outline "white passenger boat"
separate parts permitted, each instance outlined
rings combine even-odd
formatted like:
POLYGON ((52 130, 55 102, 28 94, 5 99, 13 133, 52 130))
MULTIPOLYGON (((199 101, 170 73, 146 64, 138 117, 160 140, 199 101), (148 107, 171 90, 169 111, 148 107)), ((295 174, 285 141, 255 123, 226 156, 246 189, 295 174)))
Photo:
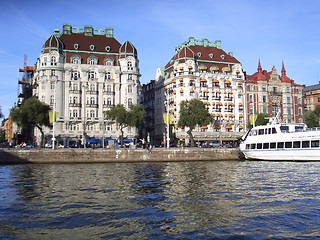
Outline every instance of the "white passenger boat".
POLYGON ((280 123, 278 116, 270 120, 268 125, 254 127, 248 131, 246 133, 241 139, 240 145, 240 149, 246 160, 258 160, 281 161, 320 161, 320 129, 308 129, 305 124, 289 123, 291 124, 280 123))

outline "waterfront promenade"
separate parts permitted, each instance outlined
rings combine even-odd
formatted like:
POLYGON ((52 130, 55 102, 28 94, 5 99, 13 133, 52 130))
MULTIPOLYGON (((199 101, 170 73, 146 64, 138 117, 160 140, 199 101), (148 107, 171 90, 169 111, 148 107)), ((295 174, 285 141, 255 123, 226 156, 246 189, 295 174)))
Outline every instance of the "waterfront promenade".
POLYGON ((155 162, 182 161, 204 161, 227 160, 239 160, 238 156, 239 152, 239 148, 172 148, 168 149, 160 148, 154 148, 151 153, 146 149, 122 149, 118 150, 108 149, 58 149, 54 150, 50 149, 33 149, 27 150, 5 149, 0 149, 0 164, 36 163, 86 163, 129 162, 146 162, 150 161, 155 162))

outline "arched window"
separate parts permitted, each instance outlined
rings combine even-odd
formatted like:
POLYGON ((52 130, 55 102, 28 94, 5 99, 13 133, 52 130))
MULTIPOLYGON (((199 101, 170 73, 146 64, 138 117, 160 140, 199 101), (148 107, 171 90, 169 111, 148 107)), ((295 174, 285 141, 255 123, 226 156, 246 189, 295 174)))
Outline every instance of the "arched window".
POLYGON ((51 56, 51 65, 57 65, 56 58, 55 56, 51 56))
POLYGON ((98 59, 96 57, 92 56, 90 56, 87 60, 87 64, 91 65, 95 65, 98 64, 98 59))

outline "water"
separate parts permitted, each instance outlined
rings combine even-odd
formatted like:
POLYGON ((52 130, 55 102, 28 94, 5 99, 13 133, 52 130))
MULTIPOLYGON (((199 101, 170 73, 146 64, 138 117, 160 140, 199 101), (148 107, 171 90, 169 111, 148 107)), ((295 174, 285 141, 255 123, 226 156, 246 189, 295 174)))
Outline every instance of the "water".
POLYGON ((0 166, 0 239, 143 239, 320 239, 320 188, 319 175, 320 163, 262 162, 217 161, 211 162, 104 164, 24 165, 0 166))

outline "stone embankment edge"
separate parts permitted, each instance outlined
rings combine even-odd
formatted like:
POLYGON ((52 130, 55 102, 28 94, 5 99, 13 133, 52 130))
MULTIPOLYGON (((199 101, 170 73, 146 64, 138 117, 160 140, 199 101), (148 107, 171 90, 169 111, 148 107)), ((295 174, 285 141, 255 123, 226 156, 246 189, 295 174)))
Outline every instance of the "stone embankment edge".
POLYGON ((239 149, 233 148, 234 149, 222 148, 218 149, 212 148, 203 149, 199 148, 173 148, 171 149, 154 149, 151 154, 145 149, 138 149, 134 150, 124 149, 117 150, 105 149, 58 149, 54 150, 50 149, 43 149, 39 150, 35 149, 27 150, 0 150, 0 164, 12 164, 31 163, 35 164, 40 163, 61 163, 65 164, 70 163, 118 163, 141 162, 163 162, 186 161, 215 161, 217 160, 222 161, 231 160, 235 161, 239 160, 239 149))

